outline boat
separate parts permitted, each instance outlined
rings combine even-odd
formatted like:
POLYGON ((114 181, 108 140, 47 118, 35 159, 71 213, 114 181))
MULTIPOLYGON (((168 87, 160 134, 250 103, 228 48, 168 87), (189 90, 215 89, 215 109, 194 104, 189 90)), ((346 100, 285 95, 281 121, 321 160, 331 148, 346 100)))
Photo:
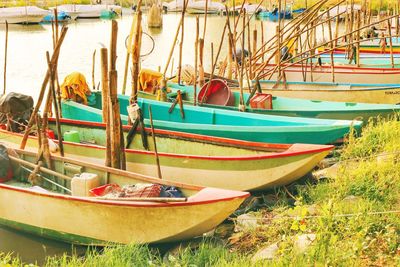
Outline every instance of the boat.
POLYGON ((393 104, 400 104, 400 84, 361 84, 322 82, 295 82, 277 83, 274 81, 262 80, 260 82, 263 92, 271 94, 275 96, 316 100, 323 101, 332 101, 357 103, 393 104))
MULTIPOLYGON (((345 120, 362 119, 366 124, 371 118, 378 117, 390 117, 396 112, 400 112, 400 106, 391 104, 370 104, 350 102, 340 102, 312 100, 297 98, 281 97, 273 95, 264 95, 271 98, 271 108, 253 108, 249 105, 246 105, 245 112, 273 115, 316 118, 325 119, 338 119, 345 120)), ((239 110, 240 98, 240 93, 238 88, 233 88, 231 96, 233 99, 232 105, 224 105, 223 101, 212 101, 208 104, 206 99, 200 106, 218 108, 228 110, 239 110)), ((178 90, 184 91, 183 97, 185 104, 193 105, 194 91, 193 86, 186 86, 173 83, 169 83, 168 88, 174 92, 178 90)), ((230 90, 222 80, 213 80, 215 85, 210 87, 209 91, 216 95, 221 94, 223 89, 230 90), (212 87, 219 91, 213 91, 212 87), (225 85, 217 88, 220 84, 225 85)), ((141 97, 152 99, 156 98, 154 94, 148 93, 141 91, 139 95, 141 97)), ((247 103, 250 93, 244 92, 244 102, 247 103)), ((197 93, 197 103, 202 103, 200 95, 204 95, 204 93, 197 93)), ((207 88, 207 84, 202 87, 207 88)), ((174 100, 173 96, 170 100, 174 100)), ((203 91, 199 89, 198 92, 203 91)))
MULTIPOLYGON (((70 15, 66 12, 62 11, 57 13, 57 21, 60 22, 66 22, 71 20, 72 19, 70 15)), ((44 17, 42 21, 42 22, 47 23, 56 22, 55 17, 53 12, 49 12, 49 14, 44 17)))
POLYGON ((48 11, 34 6, 22 6, 20 7, 8 7, 0 8, 0 23, 17 24, 37 24, 41 22, 44 17, 48 14, 48 11))
POLYGON ((234 191, 179 184, 130 172, 109 168, 83 161, 52 155, 53 169, 39 168, 38 175, 33 180, 28 177, 35 167, 37 152, 8 149, 2 163, 7 164, 12 177, 8 176, 0 184, 0 225, 17 230, 56 240, 80 245, 105 246, 116 244, 173 242, 193 238, 213 229, 235 211, 250 194, 244 192, 234 191), (121 186, 132 190, 127 199, 118 195, 103 195, 104 191, 119 192, 129 192, 121 186), (178 197, 161 197, 160 190, 170 195, 179 193, 178 197))
MULTIPOLYGON (((295 181, 309 172, 334 148, 329 145, 292 144, 269 144, 244 141, 155 129, 156 142, 161 171, 163 179, 182 183, 245 191, 260 191, 278 186, 285 185, 295 181)), ((63 145, 66 156, 84 161, 103 164, 105 160, 105 124, 101 123, 61 119, 61 129, 64 140, 63 145), (68 140, 67 136, 72 133, 78 133, 78 140, 68 140)), ((144 149, 140 134, 137 135, 125 151, 128 171, 133 171, 144 175, 157 176, 158 171, 155 159, 154 144, 149 142, 149 150, 144 149)), ((16 148, 21 142, 23 135, 0 129, 0 139, 8 145, 16 148)), ((37 150, 38 142, 36 136, 29 136, 26 149, 37 150)), ((48 128, 57 133, 54 119, 50 119, 48 128)), ((125 139, 131 127, 126 124, 123 128, 125 139)), ((150 140, 151 130, 146 128, 146 139, 150 140)), ((58 140, 53 140, 56 144, 58 140)))
MULTIPOLYGON (((396 84, 400 83, 400 69, 394 68, 389 69, 375 68, 358 68, 354 66, 339 66, 335 66, 335 82, 341 83, 364 84, 368 83, 373 84, 396 84)), ((286 66, 282 63, 282 71, 285 73, 287 81, 300 81, 323 82, 332 82, 332 69, 330 65, 317 65, 315 59, 313 62, 312 72, 311 69, 310 64, 295 64, 286 66)), ((276 69, 276 64, 269 64, 265 67, 265 71, 276 69)), ((277 71, 272 75, 271 80, 277 80, 278 76, 277 71)))
MULTIPOLYGON (((184 0, 173 0, 169 2, 164 2, 162 3, 163 7, 163 9, 167 11, 168 12, 182 12, 184 3, 184 0)), ((189 3, 193 2, 190 0, 189 3)))
MULTIPOLYGON (((377 54, 382 53, 382 50, 380 45, 381 39, 382 38, 377 37, 377 38, 372 40, 368 40, 360 42, 360 50, 358 50, 362 53, 370 53, 377 54)), ((392 37, 392 49, 394 54, 399 54, 400 52, 400 38, 398 37, 392 37)), ((340 45, 340 47, 336 47, 334 51, 337 52, 342 52, 342 53, 346 52, 347 48, 346 43, 344 42, 338 42, 338 45, 340 45)), ((390 53, 390 46, 389 37, 384 37, 387 39, 386 42, 386 48, 384 53, 390 53)), ((324 48, 322 49, 331 49, 328 47, 324 48)))
POLYGON ((222 11, 223 10, 225 10, 225 6, 221 3, 208 0, 199 0, 201 1, 197 1, 189 2, 186 11, 190 14, 202 14, 206 13, 206 1, 208 1, 207 8, 207 13, 210 14, 216 14, 222 11))
POLYGON ((122 7, 115 5, 88 5, 70 4, 67 4, 63 5, 57 6, 58 11, 62 11, 66 12, 70 14, 74 14, 79 18, 101 18, 99 17, 106 18, 113 17, 117 15, 121 15, 122 11, 122 7))
MULTIPOLYGON (((391 58, 390 54, 368 54, 360 54, 360 67, 365 68, 400 68, 400 54, 394 54, 393 57, 394 63, 393 67, 391 63, 391 58)), ((357 64, 353 59, 350 60, 347 55, 348 54, 342 53, 335 53, 333 58, 335 66, 344 65, 353 66, 357 64)), ((323 64, 331 64, 331 55, 327 53, 328 54, 323 54, 319 55, 320 59, 323 64)))
MULTIPOLYGON (((195 106, 185 106, 185 116, 183 119, 179 109, 174 109, 170 114, 169 111, 171 104, 147 99, 138 99, 137 103, 143 113, 145 126, 149 126, 149 106, 153 108, 154 127, 159 129, 184 132, 249 141, 272 143, 284 143, 291 144, 296 143, 325 144, 334 143, 346 136, 353 126, 357 132, 361 128, 362 122, 358 121, 328 120, 254 114, 195 106)), ((95 92, 97 106, 87 106, 71 101, 62 101, 62 113, 64 118, 97 122, 102 122, 101 99, 101 93, 95 92)), ((121 111, 121 119, 125 125, 128 121, 127 113, 126 109, 129 104, 129 97, 119 95, 119 100, 121 111)))
POLYGON ((275 10, 271 11, 263 11, 258 13, 257 16, 261 18, 267 18, 273 21, 276 21, 280 19, 292 19, 293 17, 293 15, 291 11, 289 10, 278 12, 278 11, 277 7, 275 10))

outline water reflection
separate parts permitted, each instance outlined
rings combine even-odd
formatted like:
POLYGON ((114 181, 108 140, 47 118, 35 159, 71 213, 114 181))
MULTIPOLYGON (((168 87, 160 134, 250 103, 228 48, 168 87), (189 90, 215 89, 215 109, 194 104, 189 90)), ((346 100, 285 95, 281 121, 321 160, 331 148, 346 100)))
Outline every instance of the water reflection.
POLYGON ((0 227, 0 251, 7 253, 13 253, 13 255, 18 256, 26 263, 36 263, 40 265, 44 263, 46 257, 49 256, 62 255, 65 253, 70 254, 74 253, 78 255, 83 255, 86 251, 87 248, 82 246, 76 246, 51 240, 20 232, 7 228, 0 227))

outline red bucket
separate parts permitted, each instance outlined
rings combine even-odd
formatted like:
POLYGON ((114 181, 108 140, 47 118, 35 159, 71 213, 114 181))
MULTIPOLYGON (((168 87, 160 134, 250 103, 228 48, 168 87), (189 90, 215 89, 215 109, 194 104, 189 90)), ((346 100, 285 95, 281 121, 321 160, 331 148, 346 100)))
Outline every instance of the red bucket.
POLYGON ((208 84, 209 86, 210 81, 204 84, 200 91, 198 95, 198 102, 201 103, 205 103, 214 105, 229 106, 233 106, 235 102, 234 94, 231 91, 225 81, 224 81, 220 79, 213 79, 210 85, 208 90, 207 91, 208 84), (203 101, 202 102, 203 95, 204 97, 203 101))

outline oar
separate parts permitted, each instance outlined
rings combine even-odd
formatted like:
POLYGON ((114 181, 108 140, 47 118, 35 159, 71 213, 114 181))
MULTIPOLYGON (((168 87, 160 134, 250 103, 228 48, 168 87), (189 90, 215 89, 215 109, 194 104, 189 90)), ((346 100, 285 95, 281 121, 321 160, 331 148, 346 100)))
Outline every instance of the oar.
MULTIPOLYGON (((72 180, 72 178, 63 174, 57 172, 47 168, 39 166, 38 171, 52 175, 65 180, 72 180)), ((9 155, 8 157, 13 161, 14 161, 21 164, 35 169, 38 165, 35 164, 25 160, 9 155)))
POLYGON ((95 199, 105 200, 116 201, 134 201, 153 202, 186 202, 187 200, 187 198, 183 197, 182 198, 174 197, 176 198, 162 197, 148 197, 144 198, 136 197, 118 198, 114 197, 95 197, 95 199))

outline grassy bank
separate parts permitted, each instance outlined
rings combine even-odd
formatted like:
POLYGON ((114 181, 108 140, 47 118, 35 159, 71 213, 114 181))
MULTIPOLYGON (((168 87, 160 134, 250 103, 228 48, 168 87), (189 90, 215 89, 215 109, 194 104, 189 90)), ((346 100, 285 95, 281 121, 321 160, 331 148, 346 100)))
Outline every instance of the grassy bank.
MULTIPOLYGON (((236 231, 216 231, 216 236, 224 242, 203 241, 195 248, 186 248, 164 255, 156 249, 145 246, 132 245, 106 249, 102 252, 89 251, 85 257, 68 256, 47 259, 47 266, 250 266, 265 266, 265 261, 252 261, 253 255, 262 248, 275 244, 276 250, 272 258, 268 263, 274 266, 384 266, 400 266, 400 169, 397 164, 400 159, 400 124, 397 119, 387 122, 379 122, 366 128, 361 138, 351 138, 341 153, 339 164, 330 168, 330 172, 319 174, 320 179, 310 178, 305 182, 290 186, 288 190, 277 189, 273 194, 261 196, 261 208, 247 214, 257 222, 251 227, 236 231), (315 236, 314 242, 301 249, 295 246, 297 240, 306 234, 315 236)), ((0 266, 21 266, 20 261, 7 255, 1 255, 0 266)), ((239 218, 234 220, 239 226, 239 218)))

